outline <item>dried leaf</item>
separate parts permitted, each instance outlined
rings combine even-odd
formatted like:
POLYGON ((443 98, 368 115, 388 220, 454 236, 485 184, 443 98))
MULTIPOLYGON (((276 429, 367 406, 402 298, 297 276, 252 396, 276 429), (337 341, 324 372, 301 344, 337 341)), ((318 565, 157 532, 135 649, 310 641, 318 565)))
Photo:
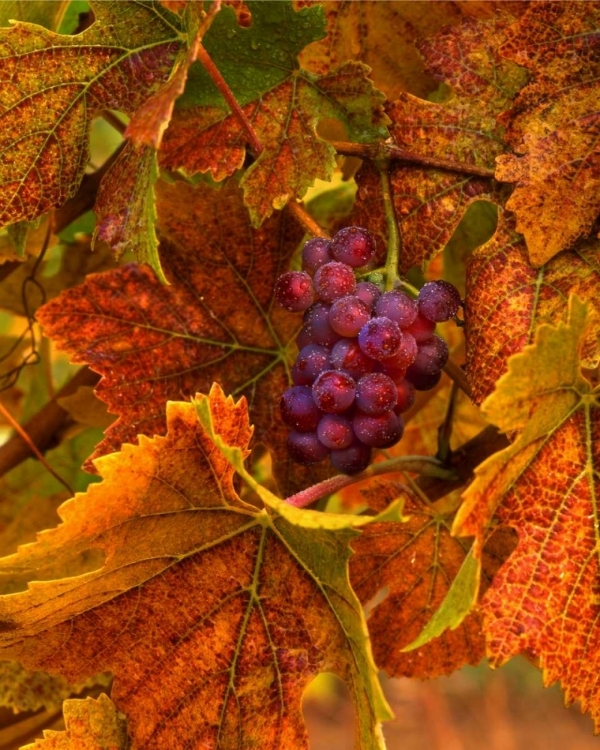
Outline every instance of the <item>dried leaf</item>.
POLYGON ((499 180, 516 183, 516 188, 506 206, 517 214, 517 229, 526 236, 531 264, 540 267, 562 250, 572 247, 579 237, 588 235, 600 210, 600 153, 598 149, 599 118, 596 104, 600 95, 598 51, 600 8, 597 3, 566 2, 562 3, 539 2, 533 4, 509 32, 507 41, 499 51, 503 56, 529 68, 533 74, 533 82, 523 90, 503 119, 507 126, 507 140, 516 155, 508 154, 498 158, 496 176, 499 180))
POLYGON ((520 430, 519 436, 511 446, 487 459, 476 471, 476 479, 468 489, 454 526, 457 533, 477 536, 478 546, 494 512, 498 522, 515 528, 519 537, 517 547, 495 578, 482 603, 489 656, 496 665, 523 651, 540 659, 546 685, 561 680, 568 701, 579 700, 600 728, 600 706, 598 702, 599 647, 596 623, 598 604, 597 492, 600 461, 600 393, 580 373, 580 352, 593 319, 585 305, 575 297, 570 297, 566 321, 554 326, 543 324, 538 329, 534 343, 510 359, 508 371, 498 382, 495 392, 481 405, 488 418, 505 430, 520 430))
MULTIPOLYGON (((84 575, 31 585, 28 591, 0 600, 2 653, 21 659, 26 666, 55 671, 74 681, 92 672, 110 670, 115 676, 112 694, 117 709, 126 713, 134 745, 150 749, 207 746, 308 747, 300 707, 302 690, 319 671, 333 671, 346 680, 357 706, 356 746, 365 750, 384 747, 377 721, 390 715, 377 683, 361 609, 346 579, 350 541, 357 533, 348 526, 328 531, 326 514, 321 528, 297 526, 271 510, 261 510, 242 502, 233 487, 233 469, 201 426, 193 404, 169 403, 167 434, 97 460, 104 481, 61 506, 63 523, 0 564, 0 574, 10 576, 15 567, 27 566, 34 572, 42 559, 56 563, 89 549, 103 550, 104 564, 84 575)), ((214 432, 246 454, 251 432, 245 403, 227 399, 216 386, 209 397, 197 397, 208 407, 214 432)))

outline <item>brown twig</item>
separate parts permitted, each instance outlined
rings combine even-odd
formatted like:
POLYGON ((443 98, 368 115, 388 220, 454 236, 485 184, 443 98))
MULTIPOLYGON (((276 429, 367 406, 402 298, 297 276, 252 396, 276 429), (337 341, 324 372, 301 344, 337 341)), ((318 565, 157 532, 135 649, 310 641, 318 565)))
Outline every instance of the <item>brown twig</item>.
POLYGON ((473 398, 473 393, 469 382, 463 369, 450 359, 443 368, 443 370, 448 376, 472 401, 473 398))
POLYGON ((419 164, 426 167, 431 167, 461 173, 465 173, 493 179, 495 172, 491 169, 449 159, 427 156, 408 151, 390 143, 380 143, 362 144, 347 142, 331 142, 331 146, 341 155, 353 156, 374 161, 385 159, 419 164))
POLYGON ((60 389, 50 401, 46 404, 14 435, 4 444, 0 448, 0 477, 32 455, 37 457, 51 446, 59 429, 69 420, 69 413, 59 405, 58 400, 62 397, 73 393, 81 386, 95 385, 100 377, 84 366, 75 374, 73 378, 60 389))
POLYGON ((201 43, 198 48, 197 58, 201 61, 211 78, 245 130, 247 137, 256 158, 263 152, 263 147, 249 120, 238 103, 225 80, 201 43))
POLYGON ((317 223, 307 212, 302 203, 299 202, 292 199, 287 203, 286 208, 302 226, 305 230, 308 233, 315 237, 323 237, 329 239, 331 235, 317 223))
POLYGON ((104 110, 101 114, 102 118, 118 132, 123 135, 127 127, 125 123, 110 110, 104 110))

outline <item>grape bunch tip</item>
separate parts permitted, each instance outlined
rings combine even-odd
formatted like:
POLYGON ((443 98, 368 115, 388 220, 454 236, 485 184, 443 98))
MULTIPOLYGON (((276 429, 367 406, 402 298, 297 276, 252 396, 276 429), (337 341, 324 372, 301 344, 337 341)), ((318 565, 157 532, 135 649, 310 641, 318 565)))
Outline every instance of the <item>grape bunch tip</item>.
POLYGON ((436 323, 454 318, 461 304, 459 291, 445 280, 425 283, 415 300, 399 289, 383 292, 376 283, 355 280, 355 270, 368 265, 375 255, 376 243, 369 231, 361 227, 350 226, 339 230, 331 240, 316 236, 305 243, 302 253, 302 270, 283 273, 275 284, 276 301, 289 312, 303 312, 303 327, 297 338, 299 353, 291 372, 294 385, 285 391, 279 403, 282 419, 291 430, 287 444, 291 458, 302 464, 318 463, 329 457, 334 468, 346 474, 360 473, 370 464, 373 449, 390 447, 400 440, 404 431, 403 413, 413 404, 416 390, 429 390, 439 382, 442 369, 448 358, 448 348, 444 340, 435 334, 436 323))

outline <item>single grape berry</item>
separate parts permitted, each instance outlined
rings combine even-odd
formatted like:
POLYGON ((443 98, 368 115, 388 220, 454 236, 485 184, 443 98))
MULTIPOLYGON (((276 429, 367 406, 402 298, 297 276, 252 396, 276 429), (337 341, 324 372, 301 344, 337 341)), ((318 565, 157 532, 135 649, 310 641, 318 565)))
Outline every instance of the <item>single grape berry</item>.
POLYGON ((290 454, 295 461, 302 464, 310 464, 319 462, 325 460, 328 456, 330 452, 319 440, 315 432, 301 432, 293 431, 288 435, 287 442, 287 447, 290 454))
POLYGON ((351 294, 355 291, 356 285, 356 281, 351 267, 346 264, 333 261, 322 265, 317 271, 314 278, 314 287, 318 296, 322 301, 330 303, 341 297, 351 294))
POLYGON ((420 290, 417 300, 418 307, 421 315, 430 320, 436 322, 442 322, 451 319, 457 312, 461 303, 460 292, 451 284, 443 280, 439 280, 426 283, 420 290))
POLYGON ((447 361, 449 356, 449 351, 446 342, 438 336, 434 335, 428 340, 418 345, 418 352, 413 364, 415 369, 425 372, 434 372, 443 368, 447 361))
POLYGON ((307 309, 313 304, 315 297, 315 292, 312 280, 307 273, 296 271, 285 273, 278 278, 275 287, 275 296, 278 302, 282 307, 291 312, 301 312, 307 309))
POLYGON ((383 294, 378 300, 375 305, 375 312, 377 316, 387 317, 397 323, 401 329, 405 329, 415 321, 418 311, 416 302, 409 297, 403 292, 399 290, 392 290, 383 294))
POLYGON ((410 381, 405 378, 398 382, 397 383, 397 402, 394 408, 395 413, 399 415, 409 409, 413 405, 415 398, 415 387, 410 381))
POLYGON ((358 334, 358 342, 360 347, 365 354, 375 360, 384 360, 396 354, 400 347, 402 335, 399 326, 387 317, 375 317, 365 324, 358 334))
POLYGON ((313 276, 322 265, 333 260, 329 250, 330 244, 329 240, 321 237, 315 237, 306 242, 302 251, 302 269, 313 276))
POLYGON ((366 445, 373 447, 390 447, 400 440, 403 434, 404 426, 402 419, 391 410, 381 415, 374 416, 358 411, 353 418, 353 428, 356 435, 359 440, 366 445))
POLYGON ((352 226, 343 228, 337 232, 330 242, 330 252, 333 258, 354 268, 356 268, 366 265, 374 256, 376 247, 374 238, 366 229, 359 227, 352 226))
POLYGON ((416 390, 424 391, 433 389, 439 382, 441 378, 441 371, 425 372, 416 368, 413 365, 407 369, 406 377, 414 386, 416 390))
POLYGON ((314 401, 311 388, 306 386, 293 386, 285 391, 280 400, 280 410, 283 421, 290 427, 300 432, 307 432, 316 430, 317 426, 322 415, 314 401))
POLYGON ((322 346, 331 347, 342 338, 332 328, 329 321, 329 314, 330 306, 322 302, 317 302, 306 311, 303 318, 304 324, 304 328, 307 334, 307 339, 303 338, 302 342, 318 344, 322 346))
POLYGON ((319 439, 327 448, 339 450, 349 447, 355 439, 355 436, 352 427, 352 421, 348 417, 338 414, 325 414, 321 419, 317 428, 317 435, 319 439))
POLYGON ((356 384, 353 378, 348 374, 342 371, 336 370, 327 370, 321 373, 312 386, 312 396, 318 408, 327 413, 341 413, 350 407, 354 403, 356 388, 356 384))
POLYGON ((433 336, 435 329, 435 323, 422 315, 418 313, 414 321, 410 325, 403 329, 403 333, 408 333, 414 338, 417 343, 423 342, 429 339, 433 336))
POLYGON ((393 380, 388 376, 382 373, 372 373, 364 376, 356 383, 356 396, 355 400, 357 408, 366 414, 375 415, 379 415, 391 410, 395 407, 397 400, 397 387, 393 380))
POLYGON ((370 312, 366 305, 354 295, 347 295, 334 301, 329 312, 329 322, 333 329, 339 334, 345 337, 351 338, 357 335, 362 327, 370 320, 370 312))
POLYGON ((371 460, 372 449, 359 441, 357 441, 345 449, 336 450, 332 450, 330 454, 330 459, 333 467, 346 474, 352 475, 360 472, 367 468, 371 460))
POLYGON ((343 338, 334 345, 331 351, 330 361, 333 369, 343 370, 349 373, 353 378, 357 379, 372 371, 374 364, 374 360, 364 354, 360 348, 356 339, 343 338))
POLYGON ((320 373, 329 368, 330 364, 330 350, 326 347, 315 344, 309 344, 302 348, 293 367, 291 372, 293 381, 295 385, 311 385, 320 373))
POLYGON ((393 356, 383 361, 384 371, 405 369, 415 361, 418 351, 418 346, 413 336, 405 331, 402 331, 402 337, 399 349, 393 356))
POLYGON ((377 285, 371 282, 362 281, 357 283, 355 292, 354 293, 367 307, 371 311, 374 307, 377 301, 381 296, 382 293, 377 285))

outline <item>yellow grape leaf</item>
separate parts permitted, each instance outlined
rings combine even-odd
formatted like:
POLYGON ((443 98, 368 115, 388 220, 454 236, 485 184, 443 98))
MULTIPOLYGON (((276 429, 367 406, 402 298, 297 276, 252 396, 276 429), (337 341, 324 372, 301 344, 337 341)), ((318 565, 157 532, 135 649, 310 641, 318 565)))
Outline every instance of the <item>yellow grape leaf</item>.
POLYGON ((22 747, 21 750, 128 750, 130 744, 128 739, 126 718, 118 712, 114 704, 107 695, 101 694, 97 700, 89 697, 84 700, 74 699, 64 701, 63 710, 65 725, 65 731, 44 730, 44 739, 22 747))
POLYGON ((233 487, 234 469, 198 420, 196 409, 208 414, 212 432, 246 457, 251 432, 245 400, 235 403, 215 386, 209 396, 198 396, 195 404, 171 402, 167 408, 167 436, 141 439, 139 446, 125 445, 120 453, 99 458, 96 465, 104 480, 62 505, 60 512, 63 524, 39 535, 37 542, 0 561, 0 580, 28 567, 33 578, 42 560, 59 564, 91 548, 104 554, 103 562, 78 576, 30 583, 29 590, 0 599, 0 654, 21 660, 26 667, 58 672, 72 682, 106 669, 114 674, 112 698, 118 710, 126 714, 134 746, 146 749, 213 747, 307 748, 307 740, 301 714, 301 696, 307 684, 321 671, 333 671, 347 683, 357 705, 356 747, 365 750, 384 748, 378 721, 390 716, 378 684, 361 607, 348 582, 349 541, 356 536, 351 515, 333 531, 324 513, 321 527, 310 521, 308 529, 267 508, 259 509, 242 501, 233 487))
POLYGON ((599 595, 599 537, 598 496, 600 457, 600 388, 594 387, 580 372, 580 356, 589 326, 598 324, 586 305, 572 295, 565 320, 554 326, 545 323, 538 328, 535 341, 509 360, 507 373, 498 381, 496 389, 481 405, 486 416, 504 431, 519 431, 518 437, 508 448, 488 458, 476 471, 476 479, 466 492, 454 526, 455 533, 476 536, 478 549, 493 513, 497 522, 515 528, 518 538, 516 549, 495 577, 482 603, 489 658, 498 665, 522 651, 539 659, 546 685, 561 680, 568 702, 580 700, 583 710, 589 711, 600 730, 600 633, 597 626, 599 595))

